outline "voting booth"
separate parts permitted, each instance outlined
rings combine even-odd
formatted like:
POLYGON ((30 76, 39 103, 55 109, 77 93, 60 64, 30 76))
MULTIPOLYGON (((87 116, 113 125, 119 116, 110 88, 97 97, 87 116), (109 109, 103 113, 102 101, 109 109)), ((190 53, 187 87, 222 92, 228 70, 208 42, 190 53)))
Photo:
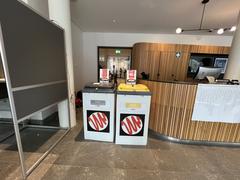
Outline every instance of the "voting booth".
POLYGON ((131 145, 146 145, 147 143, 148 131, 149 117, 151 97, 151 94, 149 90, 145 85, 139 84, 135 85, 127 84, 119 84, 117 91, 116 114, 116 131, 115 138, 116 136, 115 142, 116 144, 131 145))

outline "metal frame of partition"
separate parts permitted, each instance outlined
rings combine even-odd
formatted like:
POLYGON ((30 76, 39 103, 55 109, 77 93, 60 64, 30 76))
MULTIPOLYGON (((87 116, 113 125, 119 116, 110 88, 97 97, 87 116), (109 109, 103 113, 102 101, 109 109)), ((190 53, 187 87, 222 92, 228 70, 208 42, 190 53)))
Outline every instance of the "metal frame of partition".
POLYGON ((24 157, 22 145, 21 140, 20 133, 17 120, 16 112, 14 104, 13 94, 11 90, 11 83, 7 62, 5 49, 4 46, 3 36, 1 24, 0 25, 0 52, 2 57, 2 61, 5 77, 8 93, 9 100, 10 104, 13 121, 14 125, 14 129, 16 138, 19 155, 21 165, 22 175, 23 173, 23 178, 26 178, 26 169, 24 161, 24 157))
MULTIPOLYGON (((32 86, 29 86, 17 88, 12 88, 11 85, 11 81, 8 68, 6 54, 4 44, 2 29, 1 24, 0 25, 0 51, 2 58, 2 62, 6 81, 9 99, 11 110, 13 120, 14 128, 16 139, 18 150, 21 168, 22 174, 24 179, 26 179, 31 173, 46 157, 52 150, 63 138, 70 130, 71 125, 70 116, 69 117, 69 122, 68 120, 69 127, 67 128, 65 133, 40 157, 29 169, 26 168, 24 154, 21 139, 19 128, 19 123, 23 122, 25 120, 30 116, 36 113, 54 105, 58 104, 60 102, 57 102, 53 104, 35 112, 18 120, 17 116, 16 111, 13 94, 14 91, 18 91, 24 89, 29 89, 37 87, 47 86, 50 84, 55 84, 63 82, 64 81, 59 81, 48 83, 40 84, 32 86)), ((56 127, 49 127, 49 126, 45 128, 51 128, 56 129, 56 127)), ((69 100, 69 92, 68 95, 68 103, 70 103, 69 100)), ((66 64, 66 54, 65 56, 65 66, 66 64)), ((70 111, 69 110, 69 105, 68 108, 68 116, 70 111)), ((64 80, 65 82, 69 80, 64 80)))

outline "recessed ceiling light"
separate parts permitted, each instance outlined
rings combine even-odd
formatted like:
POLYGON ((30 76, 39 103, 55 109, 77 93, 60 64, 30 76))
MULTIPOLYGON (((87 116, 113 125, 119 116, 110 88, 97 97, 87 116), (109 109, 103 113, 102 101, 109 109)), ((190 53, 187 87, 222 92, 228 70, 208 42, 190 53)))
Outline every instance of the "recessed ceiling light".
POLYGON ((232 32, 236 31, 236 26, 232 26, 230 30, 232 32))
POLYGON ((176 31, 177 34, 179 34, 183 31, 182 30, 181 28, 177 28, 176 31))
POLYGON ((223 34, 224 33, 224 29, 223 28, 219 28, 221 29, 218 29, 217 34, 223 34))
POLYGON ((116 19, 113 19, 112 22, 115 23, 116 23, 116 19))

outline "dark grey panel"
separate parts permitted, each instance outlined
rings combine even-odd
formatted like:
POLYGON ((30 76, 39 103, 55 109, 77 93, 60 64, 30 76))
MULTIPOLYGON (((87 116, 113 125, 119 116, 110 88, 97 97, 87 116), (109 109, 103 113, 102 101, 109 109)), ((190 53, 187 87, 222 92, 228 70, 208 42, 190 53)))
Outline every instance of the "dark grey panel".
POLYGON ((0 99, 3 99, 8 98, 8 95, 6 83, 0 82, 0 99))
POLYGON ((67 83, 60 83, 62 84, 58 84, 47 86, 41 87, 19 91, 13 92, 13 94, 17 116, 18 120, 37 111, 47 106, 55 103, 62 100, 67 99, 68 95, 67 88, 67 83))
POLYGON ((0 55, 0 78, 4 78, 4 72, 2 63, 1 54, 0 55))
POLYGON ((66 80, 65 59, 64 31, 51 23, 16 0, 0 0, 0 20, 3 32, 3 36, 4 40, 7 59, 12 86, 12 88, 22 86, 44 83, 53 81, 66 80))

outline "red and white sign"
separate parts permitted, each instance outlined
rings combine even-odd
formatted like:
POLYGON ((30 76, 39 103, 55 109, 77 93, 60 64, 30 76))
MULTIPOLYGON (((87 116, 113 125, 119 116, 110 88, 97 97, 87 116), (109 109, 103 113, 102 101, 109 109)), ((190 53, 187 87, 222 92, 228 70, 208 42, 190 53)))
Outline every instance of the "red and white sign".
POLYGON ((98 112, 96 112, 92 114, 88 117, 88 122, 92 129, 94 129, 96 131, 102 131, 106 129, 109 123, 109 121, 107 117, 104 113, 98 112))
POLYGON ((136 84, 136 77, 137 71, 135 70, 127 70, 126 83, 127 84, 136 84))
POLYGON ((139 133, 142 129, 143 127, 143 123, 140 117, 138 116, 130 115, 132 116, 128 116, 122 120, 121 125, 122 130, 127 134, 130 135, 135 135, 139 133))
POLYGON ((100 69, 100 82, 108 82, 109 80, 109 69, 100 69))

